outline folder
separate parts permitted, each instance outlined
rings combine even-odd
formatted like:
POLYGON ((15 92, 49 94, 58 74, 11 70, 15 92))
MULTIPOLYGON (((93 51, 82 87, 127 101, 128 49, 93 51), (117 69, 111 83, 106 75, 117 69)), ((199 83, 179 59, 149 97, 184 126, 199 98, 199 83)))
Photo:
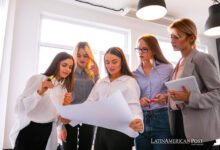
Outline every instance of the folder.
MULTIPOLYGON (((165 83, 166 87, 170 90, 183 91, 182 87, 183 85, 192 92, 201 93, 196 80, 195 76, 188 76, 190 77, 186 77, 175 80, 169 81, 165 83)), ((179 100, 175 101, 177 103, 175 104, 183 103, 183 101, 177 101, 179 100)))

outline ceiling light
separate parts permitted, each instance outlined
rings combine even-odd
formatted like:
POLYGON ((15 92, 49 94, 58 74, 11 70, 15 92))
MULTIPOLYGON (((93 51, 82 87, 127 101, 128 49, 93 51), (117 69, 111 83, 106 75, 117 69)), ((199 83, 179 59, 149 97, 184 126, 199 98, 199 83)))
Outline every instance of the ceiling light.
POLYGON ((209 16, 206 22, 205 26, 205 30, 204 34, 208 36, 219 36, 220 34, 220 3, 218 1, 214 1, 218 3, 219 4, 215 4, 209 7, 209 16))
POLYGON ((165 16, 167 12, 166 5, 164 0, 139 0, 139 1, 136 14, 137 17, 144 20, 153 20, 161 18, 165 16))

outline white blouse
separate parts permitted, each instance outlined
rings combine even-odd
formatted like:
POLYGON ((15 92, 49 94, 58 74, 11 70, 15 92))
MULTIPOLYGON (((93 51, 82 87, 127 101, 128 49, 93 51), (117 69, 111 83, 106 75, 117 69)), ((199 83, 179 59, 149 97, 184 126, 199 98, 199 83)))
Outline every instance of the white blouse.
POLYGON ((57 145, 57 141, 56 126, 61 123, 60 122, 59 123, 57 117, 58 115, 56 109, 53 103, 63 104, 62 103, 64 94, 68 91, 66 89, 62 87, 62 83, 57 81, 54 77, 52 80, 54 87, 50 89, 48 89, 41 97, 37 92, 37 90, 41 89, 41 85, 44 80, 46 80, 47 76, 43 75, 33 75, 28 81, 23 92, 18 98, 15 107, 15 112, 17 116, 17 119, 15 125, 12 130, 10 136, 13 147, 14 147, 15 142, 20 130, 27 126, 31 121, 39 123, 44 123, 53 122, 53 125, 51 134, 49 138, 46 150, 50 150, 55 148, 55 150, 57 145), (61 102, 57 102, 57 99, 61 100, 59 101, 61 102), (55 97, 59 97, 57 98, 55 100, 55 97))
POLYGON ((115 92, 119 90, 120 90, 122 94, 127 102, 130 109, 134 117, 135 118, 139 118, 143 120, 143 115, 140 104, 139 100, 140 96, 140 89, 135 79, 127 75, 124 75, 120 77, 111 82, 110 83, 109 77, 106 77, 97 81, 97 82, 93 88, 87 100, 88 101, 95 101, 104 99, 108 97, 115 92))

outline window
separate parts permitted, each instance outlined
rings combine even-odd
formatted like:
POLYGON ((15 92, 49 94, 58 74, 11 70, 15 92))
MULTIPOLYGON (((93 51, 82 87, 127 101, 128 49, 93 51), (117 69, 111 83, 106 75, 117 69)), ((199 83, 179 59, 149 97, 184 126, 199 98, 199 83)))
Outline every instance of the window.
MULTIPOLYGON (((181 53, 178 51, 174 51, 172 45, 171 46, 170 42, 162 41, 164 40, 159 40, 159 43, 162 51, 166 59, 175 67, 180 59, 181 57, 181 53)), ((203 45, 197 43, 197 50, 198 50, 202 52, 208 53, 208 49, 207 46, 203 45)))
POLYGON ((181 55, 179 51, 173 51, 173 48, 171 44, 167 42, 161 41, 159 41, 160 46, 163 53, 166 59, 175 67, 181 57, 181 55))
POLYGON ((81 41, 87 41, 90 45, 97 63, 98 64, 101 77, 104 77, 106 74, 104 69, 103 58, 105 51, 112 46, 116 46, 122 48, 129 61, 130 54, 127 47, 128 39, 128 31, 121 30, 97 25, 88 24, 80 22, 69 22, 61 20, 53 19, 45 17, 41 17, 41 26, 40 47, 38 69, 38 73, 44 73, 47 68, 56 54, 62 51, 64 51, 68 53, 73 54, 73 50, 76 44, 81 41))

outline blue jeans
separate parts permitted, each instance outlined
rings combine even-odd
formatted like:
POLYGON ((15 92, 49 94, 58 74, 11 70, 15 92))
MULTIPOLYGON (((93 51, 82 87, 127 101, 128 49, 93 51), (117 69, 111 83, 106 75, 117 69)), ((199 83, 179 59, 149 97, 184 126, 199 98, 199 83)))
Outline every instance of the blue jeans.
POLYGON ((169 122, 168 115, 168 109, 166 108, 159 108, 161 109, 157 109, 144 112, 144 132, 139 134, 140 135, 136 138, 135 139, 135 144, 136 150, 172 150, 174 146, 171 144, 154 144, 150 143, 153 142, 157 139, 170 139, 172 138, 170 132, 169 122))

